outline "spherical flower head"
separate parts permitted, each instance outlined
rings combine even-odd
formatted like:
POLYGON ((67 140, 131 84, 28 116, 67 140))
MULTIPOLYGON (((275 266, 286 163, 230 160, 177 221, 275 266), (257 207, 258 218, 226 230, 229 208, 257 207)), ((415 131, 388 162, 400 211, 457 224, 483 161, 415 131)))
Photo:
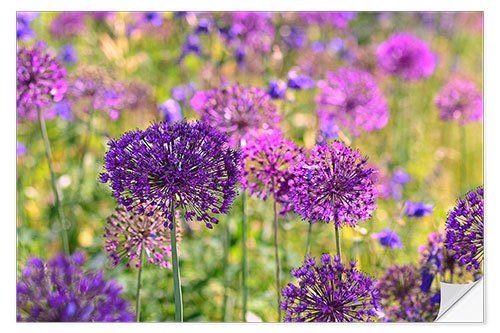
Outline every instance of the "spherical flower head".
POLYGON ((338 141, 325 145, 316 145, 311 151, 309 159, 302 155, 297 156, 298 161, 288 169, 294 175, 291 185, 291 199, 295 206, 295 212, 311 223, 320 222, 334 222, 337 227, 357 225, 360 221, 364 221, 370 218, 372 213, 376 207, 375 200, 376 193, 372 175, 375 170, 366 166, 367 157, 363 158, 358 150, 354 151, 349 147, 338 141))
POLYGON ((230 144, 233 146, 239 145, 242 138, 252 129, 269 129, 278 126, 280 118, 270 97, 266 92, 259 88, 253 87, 244 87, 237 85, 229 86, 225 84, 220 88, 215 88, 210 90, 197 92, 191 101, 191 107, 201 115, 201 120, 216 128, 223 130, 230 138, 230 144))
POLYGON ((64 39, 75 37, 85 32, 86 29, 84 20, 86 12, 61 12, 52 22, 50 26, 50 32, 55 38, 64 39))
POLYGON ((40 322, 117 322, 132 321, 134 317, 129 310, 129 305, 121 296, 122 287, 112 280, 108 281, 104 279, 103 272, 91 273, 85 272, 83 268, 84 260, 82 253, 77 252, 70 256, 60 254, 50 259, 45 263, 39 258, 30 258, 17 283, 17 321, 40 322))
POLYGON ((470 122, 481 121, 483 116, 483 103, 482 94, 478 92, 473 82, 459 79, 453 79, 446 84, 441 90, 435 101, 436 106, 440 109, 440 118, 443 120, 449 120, 456 121, 462 126, 470 122))
POLYGON ((202 122, 182 122, 170 124, 163 122, 154 122, 144 131, 138 129, 124 133, 119 139, 113 139, 108 143, 109 149, 105 155, 105 172, 101 174, 101 183, 109 182, 118 203, 141 214, 146 213, 142 205, 147 204, 161 211, 171 221, 171 211, 175 208, 183 209, 187 222, 194 218, 205 223, 209 229, 219 221, 211 215, 227 213, 237 193, 237 183, 240 178, 240 152, 228 147, 228 139, 226 135, 202 122))
POLYGON ((458 199, 455 207, 449 211, 446 223, 446 237, 445 244, 448 249, 454 252, 453 258, 458 261, 460 266, 465 266, 467 270, 473 269, 479 270, 483 260, 484 246, 484 188, 481 186, 475 190, 471 190, 465 195, 465 199, 461 198, 458 199))
POLYGON ((380 244, 385 247, 387 247, 393 249, 400 248, 398 249, 403 249, 404 247, 402 243, 398 234, 390 229, 387 228, 378 233, 371 234, 371 238, 379 240, 380 244))
POLYGON ((321 90, 320 94, 316 97, 316 103, 318 104, 317 113, 322 122, 333 119, 338 123, 348 128, 354 135, 358 136, 360 129, 368 132, 380 129, 387 125, 389 114, 389 110, 385 99, 371 74, 363 70, 346 68, 340 68, 335 73, 329 72, 326 75, 326 79, 318 82, 318 86, 321 90))
POLYGON ((408 322, 433 321, 439 310, 439 303, 430 302, 435 293, 423 292, 420 288, 422 281, 422 276, 418 268, 412 265, 395 265, 386 269, 381 277, 377 280, 376 287, 380 292, 381 302, 389 321, 408 322))
POLYGON ((406 216, 411 217, 416 217, 418 218, 430 215, 432 214, 433 209, 432 205, 419 202, 407 201, 405 204, 406 208, 405 213, 406 216))
POLYGON ((432 75, 436 66, 436 56, 431 50, 426 41, 417 38, 410 33, 396 32, 386 41, 380 44, 377 50, 377 57, 380 67, 387 73, 397 75, 402 78, 408 80, 418 80, 428 77, 432 75))
POLYGON ((370 321, 376 316, 376 312, 381 309, 379 293, 375 286, 375 280, 370 276, 358 270, 356 266, 356 262, 352 262, 348 265, 344 266, 337 255, 332 258, 329 254, 323 254, 321 258, 321 265, 317 264, 315 258, 308 257, 300 268, 292 270, 292 275, 299 280, 298 286, 290 283, 282 291, 283 300, 280 307, 286 312, 284 321, 291 322, 347 322, 370 321))
MULTIPOLYGON (((289 166, 295 162, 295 158, 303 151, 291 141, 284 138, 278 129, 267 131, 259 131, 255 130, 249 133, 242 141, 242 157, 241 164, 242 174, 241 185, 243 189, 248 189, 251 195, 257 195, 265 200, 268 195, 273 195, 275 199, 289 210, 292 208, 289 196, 289 187, 288 183, 292 176, 288 170, 289 166)), ((283 210, 283 215, 287 212, 283 210)))
MULTIPOLYGON (((141 267, 145 263, 158 265, 162 268, 173 268, 169 260, 171 256, 171 243, 170 245, 171 230, 164 225, 168 222, 159 210, 154 210, 153 207, 144 205, 144 210, 145 214, 139 214, 134 211, 127 211, 123 206, 118 206, 113 214, 108 217, 104 233, 105 243, 105 249, 113 260, 113 264, 117 265, 122 261, 126 262, 127 266, 141 267), (141 252, 143 250, 145 262, 140 262, 141 252)), ((181 241, 181 226, 178 219, 176 223, 176 236, 178 241, 181 241)))
POLYGON ((42 109, 54 102, 58 102, 62 100, 67 89, 67 84, 64 78, 66 75, 66 70, 57 60, 46 51, 41 43, 30 48, 22 46, 17 50, 17 96, 16 102, 18 117, 25 118, 31 120, 35 120, 37 116, 37 109, 42 109))
POLYGON ((231 45, 238 40, 238 44, 258 52, 270 52, 275 33, 274 25, 271 19, 271 13, 259 12, 231 12, 230 15, 232 23, 232 26, 228 33, 228 38, 231 45))

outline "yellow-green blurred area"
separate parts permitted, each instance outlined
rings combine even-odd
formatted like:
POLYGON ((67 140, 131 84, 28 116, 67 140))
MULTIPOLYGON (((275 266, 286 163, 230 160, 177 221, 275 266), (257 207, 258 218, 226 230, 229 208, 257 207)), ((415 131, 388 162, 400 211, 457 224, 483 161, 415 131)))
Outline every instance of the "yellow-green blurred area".
MULTIPOLYGON (((171 97, 171 88, 193 82, 199 90, 219 86, 221 77, 230 82, 267 88, 271 79, 285 79, 288 71, 309 68, 315 81, 325 78, 324 74, 343 66, 357 66, 372 71, 390 107, 389 123, 382 129, 354 137, 344 129, 339 138, 369 157, 369 163, 390 174, 389 165, 395 161, 411 176, 411 182, 404 187, 401 200, 379 199, 372 219, 354 228, 344 228, 341 233, 344 260, 357 260, 361 270, 378 278, 386 267, 395 264, 416 264, 419 258, 418 245, 426 243, 429 233, 444 231, 447 212, 466 191, 483 184, 483 128, 480 122, 459 126, 457 122, 441 120, 433 100, 451 76, 458 74, 474 82, 478 90, 482 91, 483 63, 482 13, 357 13, 347 29, 323 28, 313 25, 304 26, 309 43, 301 50, 285 48, 279 30, 296 23, 294 13, 272 13, 276 34, 270 52, 249 57, 243 67, 233 57, 234 50, 215 32, 200 35, 203 55, 190 54, 177 63, 186 37, 194 31, 201 17, 224 15, 220 13, 187 14, 179 18, 173 13, 163 13, 163 24, 159 27, 150 26, 127 33, 132 13, 120 12, 103 21, 85 19, 85 32, 67 39, 57 39, 50 34, 51 21, 60 13, 42 12, 31 24, 36 36, 31 40, 18 43, 30 45, 42 39, 55 54, 68 42, 77 50, 78 62, 66 66, 69 75, 74 75, 79 66, 99 66, 109 71, 116 80, 141 83, 151 89, 153 102, 158 105, 171 97), (407 31, 428 42, 437 59, 437 67, 431 77, 417 81, 406 81, 383 74, 377 67, 375 53, 377 46, 395 31, 407 31), (349 60, 331 52, 315 53, 309 49, 313 41, 327 42, 336 37, 342 38, 345 46, 355 54, 355 61, 349 60), (389 228, 399 234, 405 249, 385 249, 370 234, 389 228), (432 204, 433 214, 420 218, 404 217, 404 204, 407 200, 432 204), (402 158, 398 149, 404 144, 406 155, 402 158), (402 114, 402 126, 395 120, 402 114)), ((57 117, 46 121, 64 212, 70 227, 70 249, 85 252, 88 270, 105 269, 105 277, 117 279, 124 286, 124 297, 134 304, 137 270, 123 265, 114 267, 103 249, 105 221, 116 205, 109 186, 98 182, 107 142, 128 130, 147 127, 150 122, 162 119, 155 107, 121 112, 119 119, 113 122, 105 112, 95 112, 92 121, 92 133, 88 134, 88 115, 75 105, 73 122, 57 117)), ((230 213, 211 230, 193 222, 185 231, 180 247, 180 266, 183 292, 185 321, 241 321, 242 304, 241 281, 241 241, 242 199, 238 196, 230 213), (225 224, 230 228, 229 267, 226 273, 223 268, 223 246, 225 224), (223 309, 225 280, 227 299, 223 309)), ((38 123, 18 119, 17 140, 26 146, 26 155, 17 157, 17 252, 18 270, 22 269, 30 255, 47 259, 62 250, 56 209, 44 147, 38 123)), ((276 321, 275 279, 272 202, 248 197, 249 310, 253 320, 276 321)), ((319 128, 315 99, 319 88, 287 92, 287 99, 274 101, 283 119, 281 125, 287 138, 307 148, 314 146, 319 128)), ((142 321, 173 321, 174 309, 172 271, 147 264, 143 272, 142 321)), ((308 224, 291 212, 286 218, 280 217, 280 244, 283 286, 295 280, 289 272, 303 263, 308 224)), ((326 252, 335 254, 334 225, 317 223, 312 228, 312 255, 317 257, 326 252)), ((200 117, 185 102, 181 106, 184 117, 191 121, 200 117)))

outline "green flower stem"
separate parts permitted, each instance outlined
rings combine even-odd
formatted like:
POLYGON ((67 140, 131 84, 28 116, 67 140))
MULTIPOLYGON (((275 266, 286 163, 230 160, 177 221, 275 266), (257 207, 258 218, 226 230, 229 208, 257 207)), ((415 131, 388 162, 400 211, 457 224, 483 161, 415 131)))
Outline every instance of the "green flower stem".
POLYGON ((175 312, 175 322, 183 322, 183 311, 182 298, 181 283, 179 265, 179 260, 177 251, 176 228, 175 207, 175 203, 176 202, 172 201, 171 206, 171 221, 172 225, 171 234, 171 247, 173 274, 174 290, 175 312))
POLYGON ((308 257, 307 256, 310 252, 311 232, 312 234, 312 223, 309 223, 307 235, 306 242, 305 252, 304 257, 308 257))
POLYGON ((140 302, 141 304, 140 298, 142 283, 142 274, 143 262, 144 250, 145 249, 141 248, 140 257, 140 264, 138 274, 137 282, 136 299, 136 322, 140 322, 140 302))
POLYGON ((40 108, 37 108, 38 118, 40 126, 42 136, 45 148, 45 151, 48 163, 51 176, 51 181, 52 189, 55 195, 57 212, 58 217, 60 224, 62 240, 63 248, 65 253, 70 254, 66 223, 62 207, 62 205, 57 187, 56 178, 54 170, 52 157, 50 143, 46 129, 45 121, 44 120, 40 108))
POLYGON ((94 110, 90 109, 86 125, 86 132, 82 148, 81 149, 81 156, 79 165, 78 176, 77 182, 76 189, 73 200, 73 204, 78 204, 79 200, 82 190, 82 186, 85 174, 85 156, 88 150, 89 144, 90 139, 93 131, 92 121, 94 110))
POLYGON ((335 226, 335 232, 336 248, 337 254, 341 259, 341 251, 340 236, 340 232, 337 226, 335 226))
POLYGON ((246 195, 245 191, 242 191, 242 251, 242 277, 243 299, 243 316, 242 321, 246 322, 248 295, 247 280, 248 274, 247 251, 247 230, 248 226, 247 223, 246 200, 246 195))
POLYGON ((275 249, 276 271, 276 285, 278 312, 278 322, 282 321, 281 320, 281 309, 280 304, 281 296, 281 292, 280 269, 279 247, 278 238, 278 222, 277 207, 276 196, 274 193, 273 200, 274 222, 274 245, 275 249))

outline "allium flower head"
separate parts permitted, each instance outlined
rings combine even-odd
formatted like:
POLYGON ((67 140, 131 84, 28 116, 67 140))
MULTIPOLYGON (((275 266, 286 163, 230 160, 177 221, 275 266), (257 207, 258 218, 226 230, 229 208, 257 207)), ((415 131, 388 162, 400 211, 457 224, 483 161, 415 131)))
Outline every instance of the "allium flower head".
MULTIPOLYGON (((113 214, 108 217, 104 235, 105 239, 105 249, 109 254, 113 260, 114 265, 118 265, 122 259, 128 266, 135 265, 135 267, 139 267, 143 265, 140 259, 141 251, 144 251, 146 262, 150 264, 156 264, 163 268, 171 269, 172 265, 168 260, 171 256, 170 233, 170 229, 164 227, 166 220, 159 211, 154 211, 153 207, 147 205, 144 216, 133 211, 127 211, 124 207, 118 206, 113 214)), ((181 227, 177 219, 176 232, 177 230, 177 241, 181 240, 181 227)))
POLYGON ((385 229, 381 231, 382 232, 372 234, 370 238, 377 239, 378 239, 381 245, 385 247, 388 247, 394 249, 396 248, 403 249, 404 247, 402 243, 398 234, 390 229, 385 229))
POLYGON ((408 201, 404 204, 406 205, 405 215, 409 217, 422 217, 427 216, 431 214, 433 210, 432 205, 419 202, 408 201))
POLYGON ((352 226, 370 218, 373 211, 376 207, 375 200, 376 193, 372 175, 375 170, 366 166, 367 157, 363 158, 358 150, 354 151, 349 147, 337 141, 324 145, 316 145, 312 150, 308 160, 303 154, 297 157, 298 163, 291 166, 289 170, 294 176, 291 185, 291 198, 295 206, 295 212, 311 222, 334 222, 336 226, 341 227, 347 225, 352 226))
POLYGON ((81 34, 86 30, 84 18, 86 13, 84 12, 61 12, 52 22, 50 26, 50 31, 53 36, 57 38, 64 39, 75 37, 81 34))
POLYGON ((292 270, 292 275, 299 280, 298 286, 291 283, 281 291, 285 301, 281 302, 281 308, 286 311, 285 321, 304 322, 310 321, 317 322, 341 322, 372 321, 380 307, 380 299, 378 291, 375 287, 375 280, 370 276, 358 270, 354 261, 344 267, 337 255, 332 258, 329 254, 323 254, 321 258, 321 265, 316 264, 315 258, 308 257, 301 268, 292 270))
POLYGON ((107 282, 104 278, 102 271, 95 273, 86 273, 83 269, 84 259, 82 253, 76 252, 71 257, 60 254, 50 259, 45 264, 40 258, 32 257, 29 261, 17 283, 17 321, 40 322, 117 322, 132 321, 134 317, 129 310, 129 305, 121 296, 122 287, 112 280, 107 282))
POLYGON ((250 194, 254 194, 261 197, 265 200, 268 195, 274 195, 278 202, 283 205, 282 215, 291 209, 289 188, 288 183, 292 176, 287 168, 295 161, 296 156, 301 153, 301 149, 296 146, 292 141, 283 138, 279 130, 265 131, 260 131, 254 130, 243 139, 241 167, 242 165, 242 175, 241 184, 242 188, 249 190, 250 194))
POLYGON ((359 129, 369 132, 375 130, 385 127, 388 121, 389 113, 388 106, 374 79, 371 74, 363 70, 344 68, 340 68, 335 73, 329 72, 326 75, 326 80, 318 81, 318 86, 322 92, 315 98, 318 105, 317 112, 322 122, 331 119, 335 120, 339 124, 346 126, 355 136, 359 135, 359 129))
POLYGON ((66 70, 55 58, 46 52, 40 43, 32 48, 20 47, 17 52, 17 98, 16 103, 18 116, 31 120, 35 120, 37 116, 37 108, 41 109, 47 106, 53 102, 57 102, 62 100, 67 89, 67 84, 64 78, 66 75, 66 70))
POLYGON ((377 50, 377 58, 379 64, 385 72, 397 75, 408 80, 416 80, 428 77, 433 74, 436 64, 436 57, 430 48, 426 41, 417 38, 409 33, 396 32, 388 40, 380 44, 377 50))
POLYGON ((444 120, 456 120, 460 125, 464 125, 470 122, 481 121, 483 114, 483 102, 481 93, 478 92, 473 82, 459 79, 455 79, 448 82, 441 90, 435 101, 436 106, 440 109, 440 118, 444 120))
POLYGON ((405 265, 403 266, 395 265, 386 269, 381 277, 377 281, 376 287, 380 292, 382 306, 387 316, 390 321, 405 322, 412 322, 433 321, 439 310, 439 303, 431 302, 435 294, 421 291, 422 278, 418 268, 412 265, 405 265))
POLYGON ((445 244, 448 249, 454 251, 454 259, 457 260, 460 266, 466 266, 467 271, 473 268, 478 271, 483 260, 484 244, 484 191, 482 185, 475 190, 470 191, 465 195, 465 199, 459 198, 455 207, 449 211, 446 223, 446 237, 445 244))
POLYGON ((240 177, 240 153, 227 146, 227 136, 204 123, 196 122, 180 122, 169 124, 162 122, 154 122, 144 131, 138 129, 124 133, 119 139, 113 139, 108 143, 109 149, 105 155, 105 172, 101 174, 101 182, 106 183, 109 179, 113 194, 119 203, 142 214, 146 213, 142 205, 147 204, 163 212, 168 219, 172 219, 171 213, 172 205, 184 211, 186 220, 191 221, 195 218, 205 223, 209 229, 219 222, 212 214, 227 213, 237 193, 236 184, 240 177))
POLYGON ((210 125, 224 131, 230 138, 232 146, 239 145, 243 136, 253 129, 268 129, 276 127, 280 120, 275 107, 272 103, 269 95, 264 91, 255 87, 243 87, 239 85, 228 86, 224 85, 223 87, 205 91, 198 91, 191 100, 191 104, 192 108, 200 113, 202 121, 206 122, 210 125))
POLYGON ((236 41, 238 46, 239 45, 261 52, 270 52, 275 32, 274 24, 271 19, 271 13, 259 12, 231 12, 230 14, 232 26, 228 32, 229 43, 233 45, 236 41))

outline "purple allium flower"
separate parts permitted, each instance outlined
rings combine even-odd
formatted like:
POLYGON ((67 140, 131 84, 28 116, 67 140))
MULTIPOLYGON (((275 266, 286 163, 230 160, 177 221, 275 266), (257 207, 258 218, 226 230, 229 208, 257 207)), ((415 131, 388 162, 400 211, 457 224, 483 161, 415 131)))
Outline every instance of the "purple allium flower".
POLYGON ((73 45, 71 44, 65 44, 61 50, 60 52, 60 56, 64 62, 72 64, 77 62, 78 60, 78 56, 76 51, 73 45))
POLYGON ((143 18, 145 22, 150 23, 154 26, 156 27, 160 27, 163 23, 163 17, 161 12, 148 12, 144 13, 144 18, 143 18))
POLYGON ((292 178, 288 168, 295 160, 296 156, 302 152, 291 140, 284 139, 280 131, 275 129, 268 131, 251 131, 242 141, 242 155, 241 166, 242 172, 241 185, 243 189, 248 189, 251 195, 256 195, 266 200, 268 195, 273 195, 276 199, 283 207, 281 214, 284 215, 293 208, 290 201, 288 181, 292 178))
POLYGON ((161 104, 158 108, 159 113, 161 114, 163 118, 166 123, 171 123, 176 122, 182 120, 182 116, 181 109, 179 105, 176 101, 172 99, 168 99, 168 100, 161 104))
POLYGON ((315 98, 318 105, 317 112, 322 122, 332 118, 338 123, 345 126, 355 135, 359 135, 359 128, 368 132, 385 127, 388 121, 389 113, 389 109, 384 97, 378 88, 374 79, 371 74, 363 70, 344 68, 340 68, 335 73, 329 72, 326 75, 326 80, 318 82, 318 86, 321 90, 321 94, 315 98))
POLYGON ((37 109, 42 109, 54 102, 58 102, 62 100, 67 89, 67 82, 63 79, 66 75, 66 69, 60 65, 58 61, 44 50, 40 44, 31 48, 19 47, 17 54, 17 99, 16 103, 18 116, 24 118, 31 120, 35 120, 37 116, 37 109))
POLYGON ((344 267, 337 255, 332 258, 329 254, 323 254, 321 258, 321 265, 316 264, 315 258, 308 257, 300 268, 292 270, 292 275, 299 280, 298 286, 291 283, 281 291, 285 301, 281 302, 281 308, 286 311, 285 321, 290 322, 342 322, 371 321, 376 315, 377 310, 381 309, 379 293, 375 286, 375 280, 370 276, 358 270, 354 261, 344 267))
POLYGON ((134 208, 140 214, 146 213, 140 204, 146 203, 159 210, 170 220, 172 205, 183 210, 187 221, 192 221, 195 216, 198 221, 204 222, 209 229, 219 221, 211 215, 227 213, 237 193, 236 185, 240 177, 240 152, 228 147, 228 138, 224 134, 202 122, 183 122, 169 124, 162 122, 154 122, 144 131, 138 129, 124 133, 119 139, 113 139, 108 143, 109 149, 105 155, 105 172, 101 174, 101 182, 106 183, 109 179, 113 194, 120 204, 126 206, 129 210, 134 208))
POLYGON ((20 142, 16 142, 16 154, 19 158, 19 156, 24 156, 26 154, 26 150, 27 150, 25 145, 24 144, 20 142))
MULTIPOLYGON (((140 267, 142 264, 140 260, 142 250, 145 254, 144 258, 148 264, 156 264, 163 268, 171 269, 172 265, 168 260, 171 256, 170 234, 171 230, 163 225, 167 223, 161 212, 157 211, 151 206, 146 206, 145 210, 146 214, 141 215, 118 206, 113 214, 108 217, 104 235, 105 239, 105 249, 113 260, 113 265, 118 265, 121 261, 125 261, 128 267, 132 264, 136 267, 140 267)), ((181 226, 178 219, 176 227, 177 236, 177 241, 181 242, 181 226)))
POLYGON ((426 216, 431 215, 433 210, 432 205, 419 202, 416 202, 408 201, 404 204, 406 205, 405 215, 409 217, 422 217, 426 216))
POLYGON ((16 12, 16 25, 17 23, 16 33, 17 39, 22 40, 29 40, 33 38, 35 34, 33 30, 31 29, 30 25, 33 20, 39 15, 35 12, 16 12))
POLYGON ((129 310, 129 304, 121 296, 122 287, 112 280, 108 281, 104 279, 102 271, 95 273, 86 273, 83 269, 84 260, 82 253, 76 252, 71 257, 60 254, 48 260, 46 264, 40 259, 35 257, 30 258, 20 277, 17 282, 17 321, 38 322, 129 322, 135 318, 129 310))
POLYGON ((377 56, 378 62, 382 69, 388 73, 397 75, 408 80, 416 80, 428 77, 433 74, 437 62, 436 57, 430 48, 426 41, 417 38, 409 33, 404 33, 398 32, 393 34, 388 40, 380 44, 377 50, 377 56))
POLYGON ((436 106, 440 109, 440 118, 444 120, 456 120, 460 125, 464 125, 470 122, 481 121, 483 116, 483 102, 481 93, 478 92, 473 82, 459 79, 455 79, 448 82, 441 90, 435 101, 436 106))
POLYGON ((447 249, 454 251, 453 259, 457 260, 460 266, 466 266, 466 270, 474 269, 478 271, 483 260, 484 246, 484 188, 481 186, 475 190, 471 190, 465 195, 465 199, 459 198, 455 207, 449 211, 446 223, 446 237, 445 244, 447 249))
POLYGON ((85 12, 61 12, 52 22, 50 26, 50 32, 55 38, 64 39, 75 37, 81 34, 85 31, 85 24, 84 20, 85 12))
POLYGON ((302 154, 297 157, 298 163, 292 165, 289 169, 294 176, 291 186, 291 198, 295 206, 295 212, 311 223, 320 222, 334 222, 338 228, 346 225, 353 226, 370 218, 372 213, 376 207, 375 200, 376 191, 372 177, 374 169, 366 167, 367 157, 362 158, 358 149, 354 151, 349 147, 337 141, 324 145, 316 145, 311 151, 309 160, 302 154))
POLYGON ((293 26, 290 28, 286 27, 286 29, 280 29, 280 33, 282 37, 284 42, 289 49, 294 50, 298 50, 303 48, 306 44, 308 39, 306 34, 301 27, 297 26, 293 26))
POLYGON ((235 44, 260 52, 270 52, 275 32, 274 25, 271 19, 271 13, 259 12, 230 12, 229 15, 231 16, 232 26, 228 33, 227 37, 230 44, 235 44))
POLYGON ((403 266, 395 265, 386 269, 381 277, 377 281, 376 287, 380 292, 382 306, 389 320, 397 322, 410 322, 433 321, 438 313, 439 309, 439 304, 429 302, 433 298, 434 294, 421 291, 422 277, 418 268, 412 265, 405 265, 403 266))
POLYGON ((322 26, 332 26, 339 29, 343 29, 347 28, 350 21, 356 16, 356 12, 335 12, 320 11, 316 12, 300 12, 301 18, 308 24, 314 24, 322 26))
POLYGON ((297 90, 314 88, 316 85, 315 81, 311 78, 307 76, 302 74, 298 74, 294 71, 290 71, 288 74, 288 86, 289 88, 297 90))
POLYGON ((388 247, 392 249, 399 248, 399 249, 403 249, 404 247, 402 243, 398 234, 390 229, 387 228, 378 233, 371 234, 371 238, 376 239, 378 239, 381 245, 385 247, 388 247))
POLYGON ((201 120, 216 128, 223 130, 230 138, 230 143, 232 146, 239 145, 242 137, 252 129, 269 129, 278 126, 280 119, 275 107, 272 103, 269 95, 260 88, 252 87, 243 87, 237 84, 232 86, 225 85, 220 88, 215 88, 210 90, 197 92, 191 101, 192 108, 200 113, 201 120))
POLYGON ((269 82, 269 88, 268 93, 271 98, 276 99, 284 99, 286 96, 287 85, 284 81, 280 80, 272 80, 270 81, 269 82))

